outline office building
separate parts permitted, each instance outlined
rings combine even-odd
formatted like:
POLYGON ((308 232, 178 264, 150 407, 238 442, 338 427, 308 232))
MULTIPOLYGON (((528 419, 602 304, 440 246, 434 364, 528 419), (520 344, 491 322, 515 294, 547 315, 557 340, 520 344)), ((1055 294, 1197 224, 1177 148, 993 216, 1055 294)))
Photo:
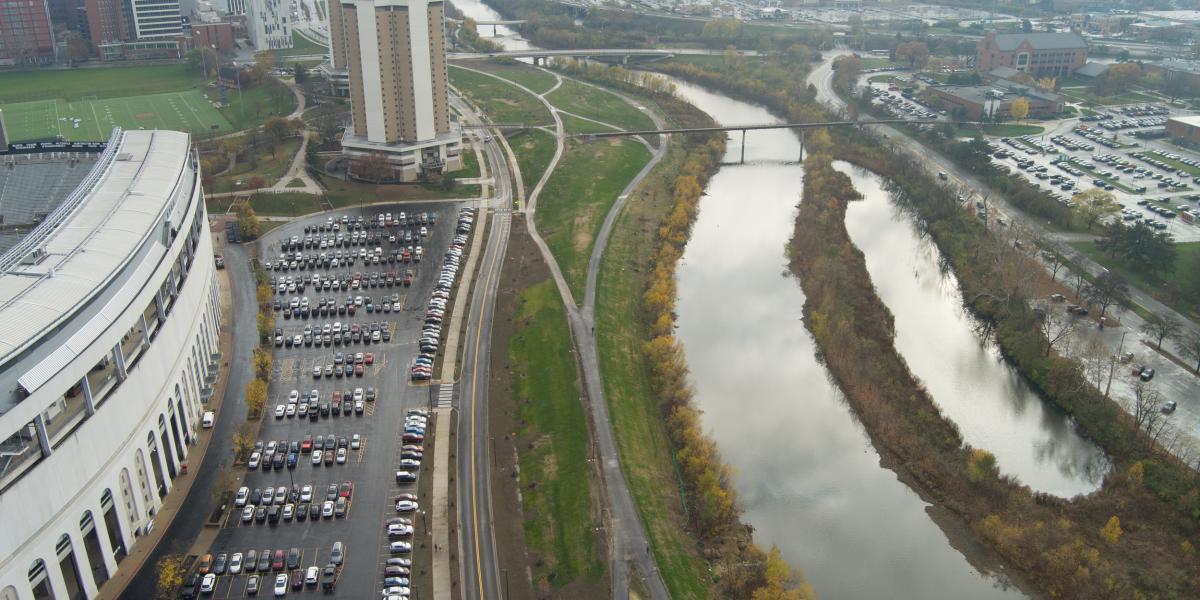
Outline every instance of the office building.
POLYGON ((997 34, 990 30, 985 36, 977 42, 976 69, 984 74, 999 66, 1009 67, 1037 78, 1050 77, 1066 79, 1087 61, 1087 43, 1075 33, 997 34))
POLYGON ((84 0, 91 41, 102 61, 150 58, 182 58, 187 48, 179 2, 175 0, 84 0))
POLYGON ((343 152, 349 159, 351 175, 376 180, 381 178, 377 172, 366 176, 357 166, 363 158, 382 154, 389 166, 385 180, 413 181, 430 174, 461 168, 461 133, 450 117, 443 2, 439 0, 340 0, 331 4, 331 44, 340 47, 330 53, 344 58, 349 83, 352 123, 342 138, 343 152))
POLYGON ((56 49, 47 0, 0 0, 0 66, 20 66, 53 64, 56 58, 56 49))
POLYGON ((0 169, 0 206, 6 219, 40 222, 22 237, 6 241, 0 260, 0 531, 0 600, 94 598, 153 525, 155 516, 188 458, 217 374, 220 301, 198 166, 185 132, 146 131, 115 132, 103 153, 78 160, 50 156, 23 162, 20 155, 0 157, 13 166, 0 169))
POLYGON ((293 44, 292 37, 292 26, 290 14, 291 0, 247 0, 247 28, 249 37, 256 51, 264 51, 291 48, 293 44))
POLYGON ((1171 138, 1190 145, 1196 146, 1200 146, 1200 116, 1191 115, 1193 116, 1186 116, 1172 117, 1168 118, 1165 128, 1166 132, 1171 138))
POLYGON ((228 15, 242 15, 246 14, 246 0, 227 0, 226 7, 226 11, 228 15))

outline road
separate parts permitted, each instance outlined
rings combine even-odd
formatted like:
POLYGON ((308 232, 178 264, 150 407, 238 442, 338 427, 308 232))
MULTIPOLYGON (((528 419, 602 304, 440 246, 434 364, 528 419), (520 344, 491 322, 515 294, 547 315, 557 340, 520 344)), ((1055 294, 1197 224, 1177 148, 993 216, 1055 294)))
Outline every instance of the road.
MULTIPOLYGON (((457 498, 462 593, 465 600, 501 597, 498 563, 495 548, 490 480, 491 448, 487 426, 490 337, 500 274, 510 232, 512 197, 512 185, 502 150, 494 138, 485 144, 485 155, 494 180, 495 190, 490 205, 482 208, 476 220, 490 218, 488 236, 471 296, 463 347, 462 374, 457 384, 460 393, 458 405, 457 498)), ((462 103, 456 102, 466 122, 479 122, 478 117, 462 103)))
MULTIPOLYGON (((1181 443, 1171 451, 1195 466, 1200 442, 1195 436, 1200 432, 1200 394, 1195 393, 1200 384, 1195 374, 1145 347, 1139 330, 1144 320, 1132 311, 1126 311, 1120 316, 1123 326, 1120 331, 1110 328, 1094 336, 1104 342, 1115 356, 1119 351, 1134 351, 1138 358, 1158 372, 1156 386, 1164 401, 1175 400, 1179 408, 1171 418, 1172 426, 1181 432, 1181 443)), ((1037 239, 1051 240, 1058 250, 1093 276, 1098 276, 1108 270, 1065 243, 1072 236, 1048 230, 1040 221, 1013 207, 1000 194, 990 194, 990 201, 993 207, 1009 219, 1014 227, 1028 232, 1037 239)), ((896 149, 901 149, 923 157, 929 171, 939 170, 947 173, 950 183, 966 190, 988 190, 987 186, 946 157, 928 151, 924 146, 889 126, 872 126, 896 149)), ((832 88, 833 72, 831 68, 833 59, 849 50, 825 52, 825 61, 810 73, 807 82, 817 87, 817 99, 839 110, 846 106, 832 88)), ((1142 290, 1131 287, 1128 294, 1132 302, 1157 315, 1173 317, 1182 323, 1185 332, 1200 333, 1200 326, 1150 296, 1142 290)), ((1114 381, 1113 396, 1126 410, 1131 404, 1132 386, 1127 377, 1114 381)), ((1178 344, 1168 340, 1163 347, 1180 356, 1178 344)), ((1069 276, 1060 271, 1058 276, 1064 280, 1069 276)))
POLYGON ((172 554, 186 554, 204 529, 204 523, 216 506, 211 492, 220 473, 232 464, 232 435, 245 418, 246 411, 240 395, 252 376, 250 356, 257 344, 255 287, 250 266, 250 258, 245 245, 225 244, 223 251, 233 295, 233 323, 226 334, 234 336, 229 365, 227 391, 228 397, 223 401, 209 446, 208 454, 199 470, 193 471, 187 476, 196 478, 176 517, 167 530, 162 541, 146 561, 125 590, 122 598, 154 598, 156 591, 157 577, 155 565, 161 557, 172 554))

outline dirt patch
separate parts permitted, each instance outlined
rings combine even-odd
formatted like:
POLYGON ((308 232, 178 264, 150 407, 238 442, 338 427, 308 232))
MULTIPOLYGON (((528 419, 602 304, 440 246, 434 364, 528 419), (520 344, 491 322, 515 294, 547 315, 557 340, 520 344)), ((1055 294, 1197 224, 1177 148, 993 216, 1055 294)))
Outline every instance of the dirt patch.
POLYGON ((522 509, 519 486, 517 446, 521 443, 528 444, 530 440, 517 440, 513 434, 520 428, 518 409, 513 393, 508 341, 516 331, 517 296, 524 290, 548 279, 552 275, 528 233, 524 215, 513 215, 510 240, 498 289, 491 338, 488 426, 495 436, 497 465, 492 472, 492 490, 495 537, 505 598, 570 598, 574 600, 609 598, 607 577, 595 584, 576 582, 560 587, 535 586, 532 580, 533 567, 543 561, 542 557, 530 553, 526 543, 523 524, 527 518, 522 509))

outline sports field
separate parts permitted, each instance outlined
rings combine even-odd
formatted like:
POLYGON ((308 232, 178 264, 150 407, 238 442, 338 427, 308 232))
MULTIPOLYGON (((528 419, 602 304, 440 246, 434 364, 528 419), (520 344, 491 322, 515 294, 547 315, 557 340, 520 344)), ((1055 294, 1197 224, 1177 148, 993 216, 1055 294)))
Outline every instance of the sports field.
POLYGON ((119 126, 125 129, 164 129, 187 130, 195 134, 202 132, 224 133, 233 129, 228 120, 214 107, 202 91, 194 89, 184 91, 135 96, 69 101, 61 99, 51 99, 0 105, 11 141, 50 138, 60 135, 70 141, 102 140, 107 138, 113 126, 119 126))

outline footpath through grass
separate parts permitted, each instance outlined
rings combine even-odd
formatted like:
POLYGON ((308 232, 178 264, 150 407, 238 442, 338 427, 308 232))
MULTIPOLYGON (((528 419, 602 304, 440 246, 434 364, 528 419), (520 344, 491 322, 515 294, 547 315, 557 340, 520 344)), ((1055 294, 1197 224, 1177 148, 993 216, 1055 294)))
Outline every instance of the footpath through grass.
POLYGON ((580 118, 571 115, 559 113, 564 123, 564 129, 567 134, 581 134, 614 131, 614 128, 580 118))
POLYGON ((462 65, 479 70, 493 73, 522 85, 536 93, 544 93, 553 88, 556 80, 554 75, 518 62, 510 62, 506 60, 489 60, 485 61, 467 61, 462 65))
POLYGON ((253 164, 249 160, 241 159, 226 173, 216 177, 213 191, 219 193, 234 191, 251 188, 250 180, 255 177, 262 177, 264 187, 274 185, 287 171, 300 145, 300 138, 289 138, 278 144, 273 155, 263 150, 252 151, 258 158, 253 164))
POLYGON ((638 141, 613 139, 593 142, 571 142, 543 190, 538 202, 536 217, 539 230, 557 261, 576 301, 582 300, 588 260, 593 243, 605 216, 621 191, 649 160, 651 152, 638 141))
POLYGON ((526 196, 531 192, 545 172, 553 157, 556 146, 554 134, 542 130, 532 129, 526 129, 513 134, 508 137, 509 144, 516 156, 521 173, 526 196))
POLYGON ((1121 276, 1134 287, 1138 288, 1179 312, 1192 318, 1200 318, 1200 297, 1195 293, 1200 287, 1200 242, 1176 243, 1177 257, 1172 269, 1156 273, 1139 268, 1132 267, 1120 259, 1115 259, 1098 249, 1094 241, 1071 242, 1070 245, 1096 262, 1121 276))
POLYGON ((653 120, 644 112, 626 102, 618 96, 601 88, 585 85, 572 80, 564 80, 563 85, 545 98, 558 108, 582 116, 609 123, 626 130, 654 129, 653 120))
POLYGON ((451 83, 496 123, 519 123, 535 125, 546 125, 554 121, 540 100, 511 84, 491 76, 469 71, 451 64, 449 72, 451 83))
POLYGON ((553 281, 548 279, 527 289, 518 298, 515 334, 508 340, 513 391, 524 427, 518 432, 523 446, 530 446, 520 453, 520 477, 525 516, 524 528, 527 542, 547 563, 536 570, 535 579, 554 574, 549 582, 596 581, 606 572, 605 561, 597 547, 593 529, 596 524, 589 484, 589 433, 565 310, 553 281))
POLYGON ((672 450, 642 349, 642 340, 646 338, 643 321, 642 295, 647 286, 659 223, 673 204, 670 185, 681 166, 683 151, 674 145, 629 201, 614 227, 599 272, 596 320, 600 364, 612 428, 622 460, 623 471, 653 547, 660 572, 674 599, 707 599, 711 573, 687 531, 676 473, 671 460, 672 450))

